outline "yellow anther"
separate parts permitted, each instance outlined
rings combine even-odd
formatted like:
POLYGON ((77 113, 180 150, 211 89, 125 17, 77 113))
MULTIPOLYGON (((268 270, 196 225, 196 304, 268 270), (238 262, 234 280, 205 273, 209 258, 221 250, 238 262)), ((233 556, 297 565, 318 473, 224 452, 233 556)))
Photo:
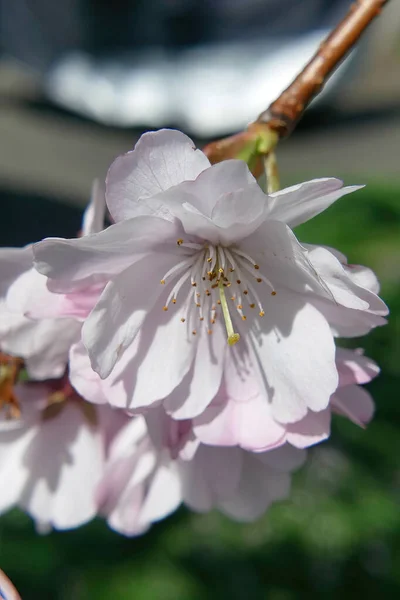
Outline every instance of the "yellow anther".
POLYGON ((193 330, 192 333, 192 335, 196 335, 197 334, 196 330, 193 330))
POLYGON ((160 284, 164 285, 165 284, 165 280, 163 278, 161 281, 160 279, 160 284))
POLYGON ((248 295, 248 290, 244 290, 243 293, 244 295, 248 295))
POLYGON ((262 279, 261 278, 257 278, 256 280, 258 283, 262 282, 262 279))
POLYGON ((179 238, 177 241, 177 245, 180 246, 182 245, 184 241, 183 239, 179 238))
POLYGON ((237 279, 236 282, 239 286, 241 284, 241 280, 239 279, 237 279))
POLYGON ((242 317, 243 322, 244 320, 245 322, 247 318, 244 314, 242 317))
POLYGON ((204 321, 204 317, 200 317, 200 321, 204 321))
POLYGON ((197 283, 195 282, 193 282, 191 283, 192 287, 197 287, 197 283))
POLYGON ((172 303, 175 304, 176 304, 176 299, 174 299, 176 298, 172 299, 172 303))
POLYGON ((224 273, 224 269, 220 267, 218 270, 219 273, 223 274, 224 273))
POLYGON ((254 268, 257 270, 259 270, 259 268, 260 268, 258 264, 254 264, 254 268))
POLYGON ((206 332, 210 335, 212 334, 212 330, 210 329, 206 332))
POLYGON ((168 306, 164 306, 163 309, 163 311, 168 311, 168 306))
POLYGON ((277 293, 274 289, 271 293, 271 296, 275 296, 277 293))
POLYGON ((217 300, 217 304, 220 305, 221 305, 221 300, 217 300))
POLYGON ((182 318, 180 319, 183 324, 185 322, 185 318, 182 318))
POLYGON ((238 310, 240 310, 244 307, 240 304, 238 304, 237 307, 238 310))
POLYGON ((262 309, 259 313, 259 316, 262 317, 266 314, 265 313, 262 309))
POLYGON ((207 262, 210 263, 212 262, 212 258, 210 256, 208 259, 207 257, 207 262))
POLYGON ((250 303, 250 308, 254 309, 255 308, 255 304, 253 302, 251 305, 250 303))

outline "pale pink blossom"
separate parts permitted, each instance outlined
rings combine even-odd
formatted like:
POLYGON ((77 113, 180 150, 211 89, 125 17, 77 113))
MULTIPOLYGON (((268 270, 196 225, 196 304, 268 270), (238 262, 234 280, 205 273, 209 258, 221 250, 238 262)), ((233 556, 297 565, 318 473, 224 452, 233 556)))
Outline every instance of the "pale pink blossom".
MULTIPOLYGON (((0 248, 0 349, 6 353, 23 358, 30 377, 37 380, 60 377, 64 373, 71 344, 80 338, 81 324, 78 319, 87 312, 88 300, 83 299, 81 295, 67 297, 49 292, 47 285, 47 279, 32 267, 33 258, 31 246, 23 248, 0 248)), ((104 193, 98 183, 95 183, 91 201, 85 212, 83 220, 82 234, 87 235, 100 231, 104 225, 105 204, 104 193)), ((98 295, 96 284, 92 286, 93 294, 98 295)))
MULTIPOLYGON (((175 131, 164 130, 143 135, 135 150, 115 160, 107 177, 106 199, 114 224, 102 232, 76 240, 48 239, 34 246, 38 271, 49 277, 48 288, 63 294, 86 294, 94 282, 110 280, 84 323, 82 337, 94 370, 114 389, 123 387, 127 409, 138 411, 163 401, 166 411, 178 420, 199 417, 216 397, 223 381, 240 382, 243 402, 252 399, 254 379, 275 422, 293 423, 305 418, 309 411, 325 411, 338 384, 332 323, 349 322, 352 333, 381 324, 387 307, 343 262, 342 255, 324 247, 302 247, 290 229, 321 212, 340 197, 357 189, 334 179, 314 180, 265 196, 243 162, 232 159, 213 166, 185 135, 175 131), (362 326, 351 327, 361 314, 362 326)), ((108 394, 107 401, 120 406, 121 394, 108 394)))
POLYGON ((192 433, 190 421, 174 421, 166 415, 162 408, 153 408, 146 417, 134 417, 119 433, 112 444, 104 477, 98 488, 97 497, 100 509, 113 529, 126 535, 137 535, 144 532, 152 523, 161 519, 176 510, 181 503, 198 512, 207 512, 215 508, 240 521, 252 521, 261 516, 272 503, 288 496, 290 487, 290 473, 303 463, 305 456, 303 452, 287 446, 269 452, 253 454, 238 448, 215 448, 199 444, 192 433))
POLYGON ((0 477, 1 483, 0 512, 4 512, 15 506, 22 508, 43 528, 67 529, 79 526, 96 516, 95 490, 103 474, 107 449, 116 432, 127 419, 123 414, 108 407, 97 408, 81 399, 69 385, 67 380, 18 384, 15 390, 21 409, 21 417, 17 420, 8 420, 0 413, 0 477))
POLYGON ((246 385, 252 384, 252 393, 243 394, 240 380, 230 380, 226 379, 219 392, 212 402, 201 415, 193 420, 193 430, 196 436, 202 443, 221 446, 239 446, 247 450, 258 452, 270 449, 288 443, 299 448, 305 448, 329 438, 332 412, 344 415, 363 428, 373 416, 374 406, 370 393, 358 386, 369 382, 378 375, 379 369, 375 362, 365 356, 359 351, 336 348, 336 363, 339 375, 339 386, 331 397, 328 407, 320 412, 308 411, 307 415, 297 422, 285 424, 277 422, 273 417, 270 405, 263 400, 262 391, 257 385, 256 377, 246 377, 246 385))

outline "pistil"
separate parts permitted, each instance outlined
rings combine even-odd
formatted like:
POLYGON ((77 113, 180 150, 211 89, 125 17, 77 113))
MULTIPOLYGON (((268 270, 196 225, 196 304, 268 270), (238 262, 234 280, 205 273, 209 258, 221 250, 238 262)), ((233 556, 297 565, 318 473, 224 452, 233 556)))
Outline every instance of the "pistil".
POLYGON ((218 284, 220 298, 221 302, 221 306, 225 322, 226 329, 228 337, 227 339, 229 346, 235 345, 240 339, 240 335, 234 331, 232 320, 230 314, 228 305, 223 284, 221 279, 218 284))

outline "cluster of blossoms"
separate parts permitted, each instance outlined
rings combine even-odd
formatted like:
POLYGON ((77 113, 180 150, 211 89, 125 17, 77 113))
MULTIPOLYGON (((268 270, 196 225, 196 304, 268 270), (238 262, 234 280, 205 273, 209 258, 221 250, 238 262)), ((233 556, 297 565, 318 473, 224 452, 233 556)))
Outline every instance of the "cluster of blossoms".
POLYGON ((357 337, 384 323, 387 308, 378 296, 378 280, 368 268, 348 264, 344 256, 331 248, 300 243, 291 229, 318 214, 342 196, 358 190, 332 178, 313 180, 267 196, 241 160, 228 160, 213 166, 185 135, 177 131, 163 130, 143 135, 133 151, 116 159, 110 168, 104 189, 97 185, 83 220, 82 235, 73 240, 50 238, 25 248, 4 248, 0 253, 0 512, 17 505, 30 513, 40 530, 73 528, 100 514, 114 530, 136 536, 183 504, 201 513, 216 508, 238 520, 255 520, 275 501, 288 497, 291 473, 305 461, 305 449, 329 437, 332 412, 344 416, 363 428, 373 415, 373 401, 361 386, 377 375, 379 368, 361 352, 336 347, 336 337, 357 337), (104 226, 106 212, 111 224, 104 226))

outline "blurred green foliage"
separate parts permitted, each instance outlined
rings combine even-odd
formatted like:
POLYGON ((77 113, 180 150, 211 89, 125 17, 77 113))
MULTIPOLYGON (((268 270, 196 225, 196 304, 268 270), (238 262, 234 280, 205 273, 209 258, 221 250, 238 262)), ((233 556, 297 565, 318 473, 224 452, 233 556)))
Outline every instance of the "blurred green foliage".
POLYGON ((307 465, 296 475, 291 499, 272 508, 258 523, 247 525, 234 523, 219 514, 197 515, 182 511, 154 527, 142 538, 126 539, 108 530, 104 522, 98 521, 75 531, 38 536, 28 517, 15 511, 0 520, 0 564, 19 589, 24 600, 106 600, 207 600, 215 598, 221 600, 295 600, 312 596, 319 598, 400 597, 400 410, 399 406, 400 356, 400 190, 377 184, 344 198, 324 213, 296 230, 300 240, 334 246, 347 254, 349 262, 367 264, 377 272, 382 282, 382 295, 391 308, 390 323, 362 340, 352 340, 352 346, 365 346, 366 354, 378 361, 382 368, 382 375, 369 386, 377 405, 376 417, 365 432, 337 416, 330 441, 310 451, 307 465))

